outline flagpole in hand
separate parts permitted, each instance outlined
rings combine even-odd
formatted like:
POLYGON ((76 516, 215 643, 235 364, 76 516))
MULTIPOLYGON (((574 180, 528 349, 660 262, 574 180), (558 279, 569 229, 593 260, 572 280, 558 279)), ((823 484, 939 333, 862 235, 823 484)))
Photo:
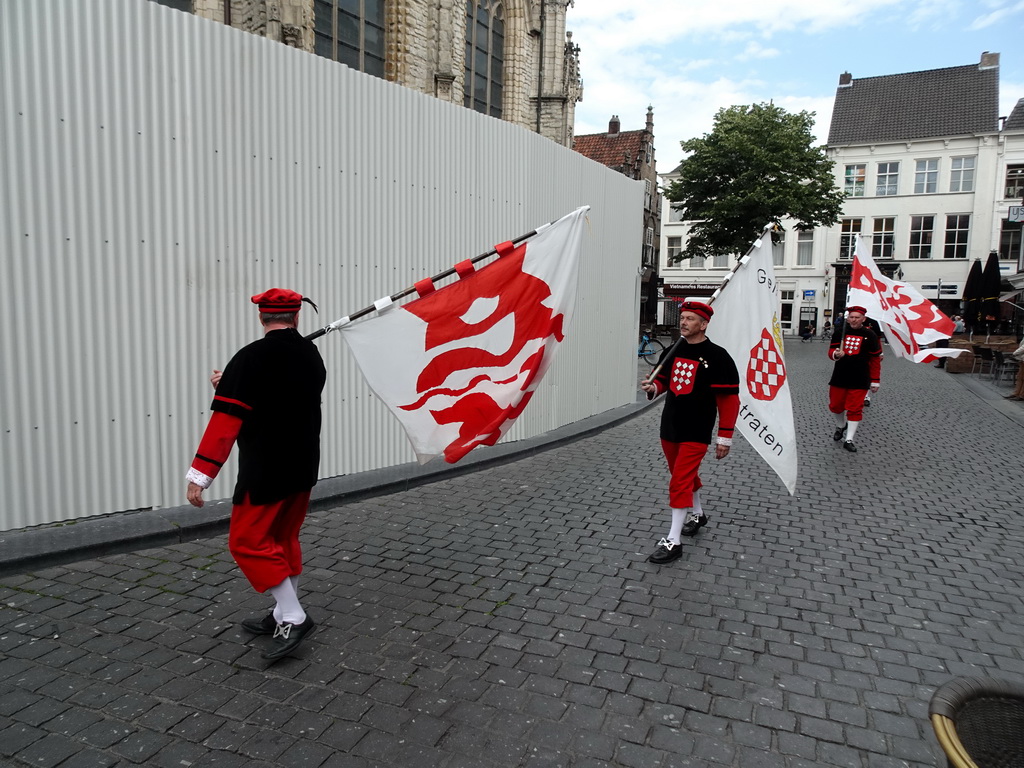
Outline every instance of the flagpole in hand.
MULTIPOLYGON (((763 230, 761 234, 753 243, 744 256, 738 259, 735 265, 724 277, 722 283, 705 303, 710 306, 721 294, 738 271, 742 267, 749 261, 750 256, 756 248, 760 247, 762 240, 766 235, 770 237, 770 231, 774 229, 776 225, 770 222, 763 230)), ((651 382, 659 373, 665 362, 672 357, 681 344, 686 342, 681 335, 670 348, 663 354, 655 367, 643 382, 651 382)))
MULTIPOLYGON (((314 340, 376 310, 382 309, 395 301, 417 292, 417 285, 428 281, 432 283, 458 273, 458 268, 453 266, 426 280, 404 289, 386 298, 378 301, 338 320, 306 336, 305 339, 314 340)), ((542 232, 556 222, 550 222, 549 224, 539 227, 510 241, 509 244, 516 245, 542 232)), ((507 244, 501 245, 462 263, 474 264, 497 254, 500 248, 507 244)))

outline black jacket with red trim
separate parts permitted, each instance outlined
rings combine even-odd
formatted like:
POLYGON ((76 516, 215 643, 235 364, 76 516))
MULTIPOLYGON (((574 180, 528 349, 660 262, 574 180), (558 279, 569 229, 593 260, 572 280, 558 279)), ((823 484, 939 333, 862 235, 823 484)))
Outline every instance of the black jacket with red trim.
POLYGON ((696 344, 682 342, 673 356, 665 360, 663 367, 654 381, 658 393, 666 392, 666 400, 662 415, 660 435, 661 439, 673 442, 698 442, 710 445, 716 419, 718 416, 718 436, 732 439, 738 412, 739 377, 735 363, 724 348, 706 339, 696 344))
POLYGON ((294 493, 311 489, 317 482, 320 454, 321 396, 326 380, 326 371, 317 347, 294 329, 278 329, 239 350, 224 369, 211 407, 214 413, 193 466, 213 478, 226 458, 236 433, 239 450, 239 473, 233 496, 233 503, 241 503, 247 493, 252 504, 263 504, 278 501, 294 493))
POLYGON ((878 335, 869 328, 854 329, 848 326, 837 328, 832 337, 829 349, 829 358, 835 360, 833 372, 829 382, 830 386, 858 390, 868 390, 871 384, 880 382, 882 347, 878 335), (834 354, 842 344, 844 356, 836 360, 834 354))

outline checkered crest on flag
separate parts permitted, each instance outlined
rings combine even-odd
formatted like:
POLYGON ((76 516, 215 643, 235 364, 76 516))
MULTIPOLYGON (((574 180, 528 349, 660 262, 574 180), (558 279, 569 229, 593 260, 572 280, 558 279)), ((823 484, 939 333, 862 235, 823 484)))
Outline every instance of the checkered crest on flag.
POLYGON ((784 360, 767 329, 763 329, 759 342, 751 351, 747 381, 749 392, 756 400, 771 400, 776 396, 786 380, 786 373, 784 360))
POLYGON ((727 349, 741 372, 745 370, 745 385, 740 388, 741 407, 736 429, 779 476, 791 494, 795 492, 798 464, 796 437, 781 327, 777 316, 779 304, 778 289, 774 274, 770 233, 766 231, 743 260, 714 303, 715 312, 707 331, 709 338, 727 349))

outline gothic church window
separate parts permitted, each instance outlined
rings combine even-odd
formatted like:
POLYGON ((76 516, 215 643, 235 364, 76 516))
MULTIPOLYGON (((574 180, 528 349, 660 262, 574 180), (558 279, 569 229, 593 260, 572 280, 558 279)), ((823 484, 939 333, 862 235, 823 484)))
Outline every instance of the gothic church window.
POLYGON ((379 77, 384 77, 385 47, 385 0, 314 0, 315 26, 315 52, 319 55, 343 63, 352 68, 379 77))
POLYGON ((464 106, 493 117, 502 118, 503 81, 505 32, 502 4, 493 0, 467 0, 465 65, 464 106))

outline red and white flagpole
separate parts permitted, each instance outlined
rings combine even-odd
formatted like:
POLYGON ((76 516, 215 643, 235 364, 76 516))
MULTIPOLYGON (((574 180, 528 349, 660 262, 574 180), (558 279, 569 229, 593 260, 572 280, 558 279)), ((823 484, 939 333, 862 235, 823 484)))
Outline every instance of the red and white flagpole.
POLYGON ((463 266, 473 264, 495 255, 510 245, 516 245, 542 232, 556 222, 550 222, 497 247, 443 271, 425 280, 420 281, 413 285, 387 297, 379 299, 372 304, 340 319, 306 336, 305 339, 314 340, 374 311, 384 309, 400 299, 415 293, 420 292, 420 288, 425 284, 431 285, 435 282, 463 271, 463 266))

